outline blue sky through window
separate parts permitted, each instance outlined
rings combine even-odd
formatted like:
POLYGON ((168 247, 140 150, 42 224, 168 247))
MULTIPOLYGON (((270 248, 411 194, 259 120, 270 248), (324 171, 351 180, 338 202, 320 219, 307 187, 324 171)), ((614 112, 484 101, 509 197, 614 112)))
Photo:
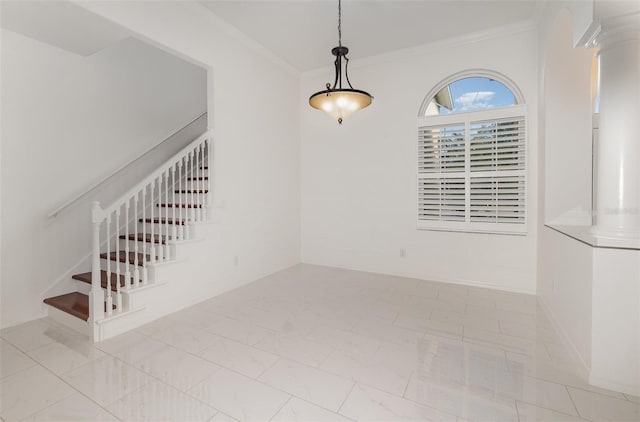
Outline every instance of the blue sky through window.
POLYGON ((454 110, 448 110, 444 107, 440 109, 440 114, 445 114, 478 110, 515 105, 515 100, 514 95, 505 85, 500 82, 483 77, 470 77, 455 81, 449 85, 454 106, 454 110))

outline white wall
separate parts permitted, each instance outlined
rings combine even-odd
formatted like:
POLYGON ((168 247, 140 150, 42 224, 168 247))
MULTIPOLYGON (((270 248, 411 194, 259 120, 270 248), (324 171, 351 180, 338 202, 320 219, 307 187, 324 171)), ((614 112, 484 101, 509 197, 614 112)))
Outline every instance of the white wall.
POLYGON ((589 245, 585 244, 549 228, 545 228, 539 238, 544 247, 540 249, 539 259, 543 264, 539 269, 538 297, 548 315, 560 332, 580 369, 583 376, 587 377, 591 366, 592 324, 592 290, 593 268, 593 248, 589 245))
POLYGON ((298 263, 300 246, 299 175, 299 75, 277 62, 273 57, 242 37, 200 4, 189 2, 84 2, 79 5, 121 25, 147 40, 210 68, 208 95, 210 128, 214 130, 215 213, 221 225, 220 230, 224 244, 210 252, 210 270, 204 269, 202 275, 208 277, 210 289, 202 291, 202 300, 219 291, 219 284, 232 288, 298 263))
POLYGON ((572 19, 567 10, 559 14, 551 32, 546 53, 546 67, 544 71, 545 119, 545 138, 544 175, 546 184, 545 195, 545 222, 563 224, 591 224, 592 193, 592 129, 591 70, 594 51, 581 47, 573 48, 572 31, 572 19))
POLYGON ((640 250, 630 250, 606 248, 594 248, 593 286, 592 351, 592 364, 589 382, 603 387, 636 395, 640 395, 640 250))
MULTIPOLYGON (((550 2, 539 25, 540 124, 539 129, 541 153, 539 180, 540 196, 538 266, 538 296, 546 311, 562 334, 584 376, 591 384, 618 391, 636 394, 640 391, 640 291, 640 256, 638 250, 595 247, 548 227, 544 224, 581 224, 579 213, 571 212, 577 208, 587 211, 591 209, 591 100, 589 83, 592 52, 580 47, 573 47, 589 22, 584 19, 586 15, 579 10, 584 3, 568 2, 550 2)), ((583 220, 584 232, 588 234, 590 222, 583 220)))
MULTIPOLYGON (((2 213, 3 217, 2 244, 2 325, 7 326, 43 315, 42 294, 63 274, 86 256, 90 245, 87 202, 91 199, 106 199, 97 194, 51 221, 44 217, 52 210, 161 141, 206 110, 206 71, 132 38, 117 43, 87 58, 62 50, 9 31, 2 30, 2 213)), ((136 181, 121 179, 119 187, 122 193, 136 181)))
MULTIPOLYGON (((536 252, 537 80, 537 47, 535 30, 515 30, 497 36, 480 37, 473 43, 451 43, 404 54, 369 59, 364 63, 352 62, 350 78, 355 87, 369 91, 375 98, 372 106, 351 116, 340 126, 323 113, 304 105, 301 117, 302 148, 301 152, 302 256, 303 262, 443 281, 464 283, 521 292, 534 293, 536 288, 536 252), (526 236, 493 235, 416 230, 416 116, 424 96, 439 82, 454 73, 472 68, 486 68, 505 74, 517 84, 523 93, 528 109, 528 206, 529 231, 526 236), (406 257, 400 257, 400 249, 406 250, 406 257)), ((329 68, 303 74, 301 101, 305 105, 309 94, 319 90, 333 77, 329 68)))

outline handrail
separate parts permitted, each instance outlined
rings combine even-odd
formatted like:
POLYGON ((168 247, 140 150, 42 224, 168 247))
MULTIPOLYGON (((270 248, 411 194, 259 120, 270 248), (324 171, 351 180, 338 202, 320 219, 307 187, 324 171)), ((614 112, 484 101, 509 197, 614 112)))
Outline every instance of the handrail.
POLYGON ((113 212, 127 200, 132 198, 140 191, 141 187, 146 186, 172 166, 182 157, 196 145, 202 142, 203 139, 209 137, 212 131, 208 130, 178 152, 168 159, 152 173, 150 174, 128 191, 115 200, 108 206, 102 209, 104 215, 107 215, 113 212))
POLYGON ((146 150, 136 157, 118 168, 109 175, 92 185, 81 193, 73 197, 46 215, 47 219, 54 218, 61 212, 102 185, 125 169, 129 167, 142 158, 158 148, 170 139, 207 114, 206 110, 164 139, 163 141, 146 150))

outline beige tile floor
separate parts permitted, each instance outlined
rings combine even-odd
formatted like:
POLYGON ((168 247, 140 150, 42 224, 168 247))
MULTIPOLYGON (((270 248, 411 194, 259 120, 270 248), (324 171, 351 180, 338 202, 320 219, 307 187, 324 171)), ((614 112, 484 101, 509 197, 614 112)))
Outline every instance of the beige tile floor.
POLYGON ((640 421, 639 398, 593 387, 581 380, 555 331, 531 296, 301 264, 96 345, 47 318, 1 330, 0 415, 3 420, 78 421, 103 420, 246 421, 390 421, 413 420, 452 421, 640 421))

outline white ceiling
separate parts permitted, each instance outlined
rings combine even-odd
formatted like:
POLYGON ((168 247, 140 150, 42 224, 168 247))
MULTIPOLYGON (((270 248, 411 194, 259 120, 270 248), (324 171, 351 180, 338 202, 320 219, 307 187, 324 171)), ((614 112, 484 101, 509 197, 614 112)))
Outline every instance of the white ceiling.
MULTIPOLYGON (((342 0, 342 41, 350 50, 349 58, 362 58, 453 37, 464 35, 518 22, 533 18, 536 7, 536 0, 365 0, 342 0)), ((260 0, 208 0, 200 2, 217 15, 300 71, 304 71, 330 65, 334 59, 329 50, 337 44, 337 0, 294 0, 282 1, 260 0)))
POLYGON ((106 47, 131 35, 129 31, 76 5, 66 1, 8 1, 4 0, 0 2, 1 16, 1 26, 6 29, 83 56, 88 56, 106 47))

